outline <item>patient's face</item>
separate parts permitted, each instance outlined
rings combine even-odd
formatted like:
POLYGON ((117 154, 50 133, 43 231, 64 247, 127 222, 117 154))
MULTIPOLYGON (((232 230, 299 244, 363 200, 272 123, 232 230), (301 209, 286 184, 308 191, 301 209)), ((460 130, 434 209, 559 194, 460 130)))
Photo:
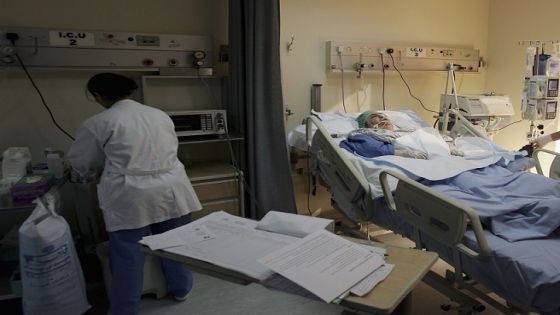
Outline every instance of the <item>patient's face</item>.
POLYGON ((368 128, 373 128, 390 130, 394 130, 396 128, 395 127, 390 120, 386 117, 381 115, 373 114, 368 118, 367 125, 368 128))

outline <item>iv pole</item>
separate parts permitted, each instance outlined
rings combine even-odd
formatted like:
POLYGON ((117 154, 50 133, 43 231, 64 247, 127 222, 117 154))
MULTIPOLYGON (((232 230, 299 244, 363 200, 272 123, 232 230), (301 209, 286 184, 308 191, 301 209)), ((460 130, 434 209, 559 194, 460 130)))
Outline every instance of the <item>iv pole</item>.
MULTIPOLYGON (((456 87, 454 69, 455 65, 453 63, 449 63, 447 66, 448 72, 445 89, 445 94, 447 94, 449 86, 449 82, 451 81, 452 85, 452 91, 451 91, 454 96, 455 100, 455 107, 458 108, 458 104, 457 91, 456 87)), ((442 131, 446 134, 448 133, 447 128, 449 121, 449 110, 452 108, 447 108, 447 106, 444 106, 443 110, 443 114, 442 131)))

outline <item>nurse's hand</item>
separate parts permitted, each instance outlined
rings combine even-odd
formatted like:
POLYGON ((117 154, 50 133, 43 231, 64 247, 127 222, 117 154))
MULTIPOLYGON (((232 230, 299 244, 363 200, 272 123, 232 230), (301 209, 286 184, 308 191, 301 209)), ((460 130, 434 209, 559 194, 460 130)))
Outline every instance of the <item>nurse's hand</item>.
POLYGON ((552 136, 550 135, 545 135, 540 137, 539 137, 531 141, 531 144, 536 148, 542 148, 548 144, 549 143, 553 141, 552 136))

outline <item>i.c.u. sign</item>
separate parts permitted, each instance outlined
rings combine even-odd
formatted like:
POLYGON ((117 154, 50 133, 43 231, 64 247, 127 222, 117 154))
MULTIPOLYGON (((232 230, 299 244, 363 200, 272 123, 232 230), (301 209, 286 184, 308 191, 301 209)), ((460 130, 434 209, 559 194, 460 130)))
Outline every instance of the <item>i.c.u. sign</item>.
POLYGON ((60 31, 54 30, 49 32, 49 44, 52 46, 95 46, 94 33, 92 32, 68 31, 60 31))
POLYGON ((426 53, 427 49, 422 47, 407 47, 406 50, 406 56, 409 57, 426 57, 426 53))

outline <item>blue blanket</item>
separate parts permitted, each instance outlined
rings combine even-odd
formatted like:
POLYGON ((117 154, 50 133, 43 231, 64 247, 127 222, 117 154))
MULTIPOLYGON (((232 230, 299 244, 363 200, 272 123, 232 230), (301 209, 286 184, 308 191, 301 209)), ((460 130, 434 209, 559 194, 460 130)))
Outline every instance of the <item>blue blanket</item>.
POLYGON ((426 184, 436 190, 461 201, 475 209, 485 224, 494 234, 511 242, 521 240, 540 238, 548 236, 560 227, 560 181, 527 172, 513 172, 496 164, 482 169, 471 170, 451 178, 438 181, 422 181, 426 184))
POLYGON ((520 153, 510 152, 477 138, 465 138, 456 144, 466 153, 464 158, 452 156, 437 156, 429 160, 418 160, 389 155, 393 148, 375 139, 360 134, 341 142, 340 146, 368 161, 359 165, 372 185, 372 194, 380 193, 380 188, 376 191, 378 175, 382 169, 392 169, 398 171, 470 206, 476 210, 485 225, 495 234, 511 242, 516 241, 546 237, 560 228, 560 181, 554 180, 538 175, 526 172, 514 172, 510 171, 524 167, 528 159, 519 157, 520 153))

